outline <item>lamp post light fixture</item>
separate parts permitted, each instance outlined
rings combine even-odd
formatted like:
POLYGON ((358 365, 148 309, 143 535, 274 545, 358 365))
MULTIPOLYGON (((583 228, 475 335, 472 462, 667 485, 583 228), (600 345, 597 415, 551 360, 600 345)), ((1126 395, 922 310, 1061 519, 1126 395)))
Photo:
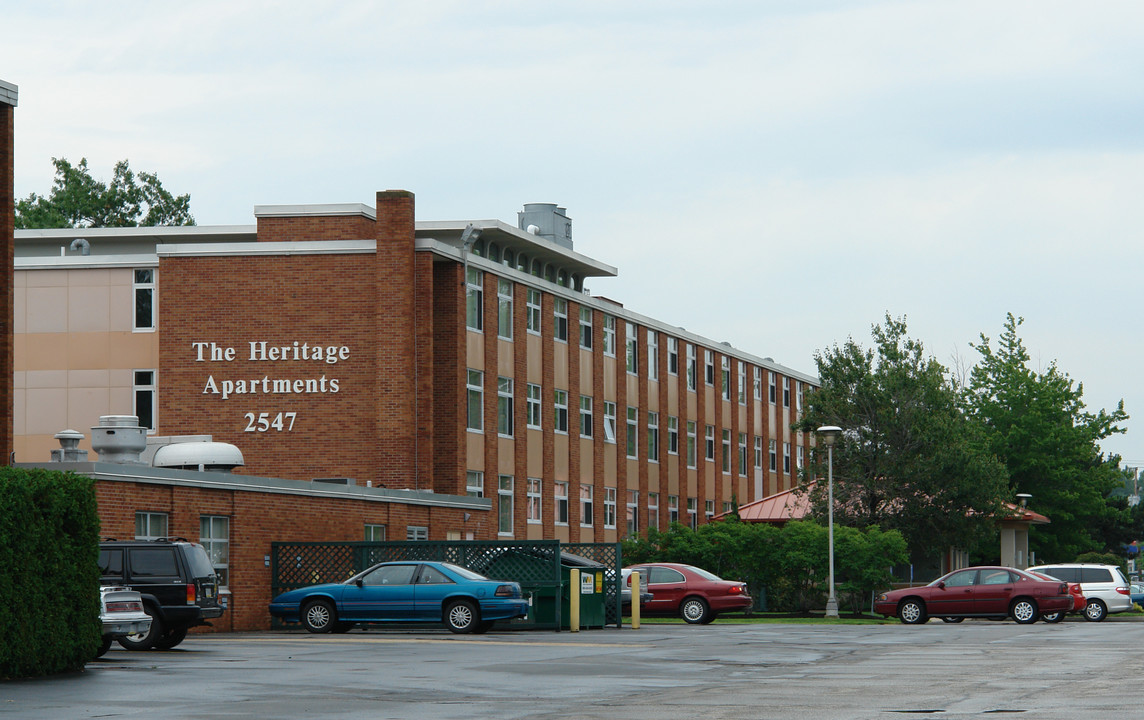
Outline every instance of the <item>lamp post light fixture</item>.
POLYGON ((817 435, 826 444, 828 451, 828 536, 829 552, 828 595, 825 614, 826 618, 838 618, 838 604, 835 592, 834 554, 833 515, 833 446, 843 430, 837 426, 822 426, 817 429, 817 435))

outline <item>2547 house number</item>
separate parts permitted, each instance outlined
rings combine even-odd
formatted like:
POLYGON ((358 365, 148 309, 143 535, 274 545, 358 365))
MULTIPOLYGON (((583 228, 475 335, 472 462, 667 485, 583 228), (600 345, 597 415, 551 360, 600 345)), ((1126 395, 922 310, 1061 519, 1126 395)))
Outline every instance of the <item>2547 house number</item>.
POLYGON ((297 412, 282 412, 275 414, 247 412, 244 416, 247 422, 244 432, 291 431, 293 427, 297 416, 297 412))

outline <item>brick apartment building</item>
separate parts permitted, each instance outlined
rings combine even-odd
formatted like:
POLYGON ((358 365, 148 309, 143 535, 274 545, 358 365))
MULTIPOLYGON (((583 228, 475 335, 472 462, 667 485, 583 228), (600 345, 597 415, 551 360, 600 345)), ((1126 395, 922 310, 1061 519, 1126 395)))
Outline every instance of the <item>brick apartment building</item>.
POLYGON ((616 275, 615 268, 573 251, 570 221, 562 207, 527 204, 514 226, 499 221, 417 222, 412 193, 386 190, 374 204, 256 207, 256 226, 17 231, 15 269, 15 457, 21 463, 44 463, 66 427, 85 433, 105 415, 136 415, 157 444, 165 438, 208 438, 240 448, 245 464, 231 473, 86 464, 98 481, 100 512, 106 535, 173 534, 204 541, 222 559, 235 604, 227 622, 236 629, 265 628, 268 584, 264 558, 274 540, 559 539, 571 542, 609 542, 675 521, 697 525, 733 506, 791 488, 811 439, 790 430, 813 377, 629 310, 584 288, 592 278, 616 275))

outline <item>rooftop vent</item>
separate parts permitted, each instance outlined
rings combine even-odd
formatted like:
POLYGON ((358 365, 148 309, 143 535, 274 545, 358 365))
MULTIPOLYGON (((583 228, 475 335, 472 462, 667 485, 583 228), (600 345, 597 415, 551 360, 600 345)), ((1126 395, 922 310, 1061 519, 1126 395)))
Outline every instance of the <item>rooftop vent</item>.
POLYGON ((137 416, 119 415, 100 416, 98 426, 92 427, 92 448, 98 455, 101 462, 117 464, 136 465, 144 464, 140 458, 141 453, 146 449, 146 428, 140 427, 137 416))
POLYGON ((59 442, 62 448, 51 450, 51 462, 87 462, 88 451, 79 449, 78 445, 85 438, 83 434, 74 430, 68 429, 54 435, 59 442))
POLYGON ((570 250, 573 249, 571 226, 571 219, 567 217, 565 208, 559 207, 552 203, 529 203, 524 205, 524 210, 518 213, 518 227, 570 250))
POLYGON ((232 444, 219 442, 205 441, 201 442, 184 442, 165 445, 157 449, 152 463, 154 467, 191 470, 229 472, 236 467, 244 466, 244 459, 240 450, 232 444))

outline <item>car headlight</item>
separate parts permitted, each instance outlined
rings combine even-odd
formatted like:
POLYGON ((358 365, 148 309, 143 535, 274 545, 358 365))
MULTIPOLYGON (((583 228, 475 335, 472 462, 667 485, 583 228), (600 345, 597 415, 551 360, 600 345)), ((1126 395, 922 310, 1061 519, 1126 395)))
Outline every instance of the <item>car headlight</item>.
POLYGON ((886 593, 882 593, 877 596, 876 601, 879 602, 883 602, 887 600, 887 595, 886 593))

